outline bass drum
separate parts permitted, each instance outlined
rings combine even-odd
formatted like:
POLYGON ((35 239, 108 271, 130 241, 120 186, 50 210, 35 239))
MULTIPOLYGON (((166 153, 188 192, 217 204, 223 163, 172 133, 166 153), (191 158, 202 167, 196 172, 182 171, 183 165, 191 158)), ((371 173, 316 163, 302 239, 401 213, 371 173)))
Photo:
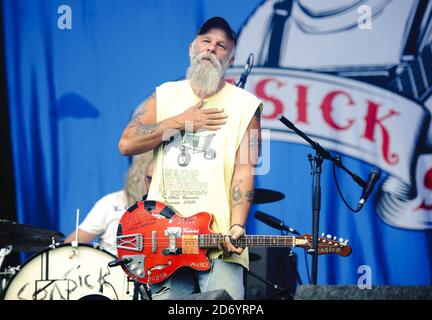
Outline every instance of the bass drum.
POLYGON ((80 244, 75 248, 68 244, 63 244, 53 248, 47 248, 32 257, 22 266, 20 271, 10 280, 5 290, 4 300, 87 300, 91 299, 132 300, 133 296, 133 282, 130 282, 121 267, 108 268, 108 263, 116 259, 115 256, 104 250, 85 244, 80 244))

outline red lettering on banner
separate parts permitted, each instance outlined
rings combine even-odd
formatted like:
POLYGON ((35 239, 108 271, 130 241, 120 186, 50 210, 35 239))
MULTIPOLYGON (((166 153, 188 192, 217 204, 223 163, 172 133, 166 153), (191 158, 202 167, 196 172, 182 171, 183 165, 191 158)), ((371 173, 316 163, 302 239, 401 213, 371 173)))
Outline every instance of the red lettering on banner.
POLYGON ((298 109, 298 113, 297 122, 299 122, 308 123, 307 118, 307 106, 308 106, 307 102, 308 86, 303 85, 299 85, 298 84, 297 89, 298 94, 297 95, 298 99, 297 100, 296 105, 298 109))
POLYGON ((348 98, 348 106, 352 106, 355 105, 355 104, 350 95, 343 91, 339 90, 337 91, 333 91, 327 94, 324 99, 321 105, 324 120, 333 128, 340 131, 348 129, 352 126, 355 121, 356 120, 350 119, 349 118, 347 125, 343 126, 337 124, 332 117, 331 112, 332 114, 333 108, 333 103, 334 99, 338 96, 344 96, 348 98))
POLYGON ((368 100, 368 110, 367 114, 365 118, 366 122, 365 131, 363 137, 375 143, 375 129, 377 125, 381 130, 383 140, 382 145, 382 153, 385 160, 387 162, 390 164, 395 164, 399 161, 399 157, 397 154, 393 153, 390 154, 390 136, 388 131, 385 127, 382 122, 387 119, 391 117, 396 115, 400 115, 400 113, 392 109, 390 111, 388 114, 380 118, 377 116, 380 105, 368 100))
POLYGON ((265 101, 268 101, 274 104, 274 112, 269 115, 262 115, 263 118, 271 119, 272 118, 276 118, 277 115, 282 114, 283 114, 283 103, 279 100, 274 97, 268 96, 265 91, 265 88, 268 83, 272 82, 276 83, 277 87, 277 88, 281 88, 284 84, 284 83, 276 79, 272 78, 267 78, 260 81, 256 84, 256 89, 255 87, 257 97, 265 101))
POLYGON ((427 190, 428 189, 432 190, 432 168, 430 168, 426 173, 424 179, 424 186, 427 190))
MULTIPOLYGON (((426 189, 432 190, 432 168, 425 173, 424 180, 423 182, 426 189)), ((432 203, 428 204, 425 199, 423 199, 421 204, 416 208, 412 211, 423 210, 432 211, 432 203)))

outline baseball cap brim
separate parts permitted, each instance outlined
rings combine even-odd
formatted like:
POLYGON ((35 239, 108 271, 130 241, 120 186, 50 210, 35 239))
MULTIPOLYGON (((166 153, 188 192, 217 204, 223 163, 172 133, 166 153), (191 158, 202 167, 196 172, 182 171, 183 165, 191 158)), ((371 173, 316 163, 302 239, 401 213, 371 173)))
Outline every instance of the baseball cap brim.
POLYGON ((224 31, 229 39, 231 39, 234 43, 236 46, 236 35, 229 24, 224 18, 220 17, 212 17, 202 24, 197 33, 197 35, 202 35, 208 32, 209 30, 214 29, 220 29, 224 31))

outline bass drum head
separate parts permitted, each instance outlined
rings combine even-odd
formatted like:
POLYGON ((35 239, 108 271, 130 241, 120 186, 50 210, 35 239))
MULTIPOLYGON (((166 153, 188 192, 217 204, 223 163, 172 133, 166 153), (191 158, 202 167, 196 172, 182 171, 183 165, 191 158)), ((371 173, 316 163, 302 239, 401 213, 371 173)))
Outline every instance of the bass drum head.
POLYGON ((11 279, 5 290, 4 300, 11 300, 94 300, 96 295, 98 300, 133 300, 133 283, 128 281, 126 274, 120 267, 109 268, 107 264, 117 258, 105 250, 85 244, 79 244, 75 249, 69 244, 62 244, 53 249, 49 248, 43 250, 26 261, 19 272, 11 279))

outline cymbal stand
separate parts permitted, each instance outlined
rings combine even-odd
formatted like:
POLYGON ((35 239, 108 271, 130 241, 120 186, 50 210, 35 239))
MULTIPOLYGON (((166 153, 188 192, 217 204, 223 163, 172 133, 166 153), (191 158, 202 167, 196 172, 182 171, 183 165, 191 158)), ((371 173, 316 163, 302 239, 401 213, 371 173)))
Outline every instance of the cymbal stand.
POLYGON ((293 298, 293 294, 291 293, 292 289, 291 287, 282 288, 277 284, 269 281, 260 275, 250 270, 245 271, 251 276, 263 282, 278 292, 274 294, 273 294, 271 298, 275 297, 276 296, 281 296, 281 297, 286 293, 290 294, 293 298))
MULTIPOLYGON (((291 247, 287 247, 288 252, 288 256, 291 264, 291 267, 295 274, 296 280, 296 281, 299 285, 303 284, 298 271, 295 254, 293 252, 291 247)), ((289 286, 283 289, 277 290, 280 291, 272 295, 271 299, 275 299, 279 297, 283 297, 285 294, 289 294, 293 300, 294 296, 295 288, 292 288, 289 284, 289 286)))
POLYGON ((250 270, 247 270, 247 273, 253 277, 263 282, 268 285, 274 289, 278 291, 281 291, 281 289, 279 285, 271 282, 266 279, 260 275, 250 270))
MULTIPOLYGON (((293 252, 292 249, 292 247, 287 247, 289 260, 290 260, 292 270, 294 271, 297 283, 300 285, 302 285, 303 284, 297 267, 296 256, 293 252)), ((286 230, 281 230, 281 235, 288 235, 288 231, 286 230)))
POLYGON ((152 297, 150 286, 148 284, 144 284, 134 280, 134 289, 133 300, 139 300, 139 297, 143 300, 153 300, 152 297), (145 295, 144 297, 145 294, 147 297, 147 299, 145 299, 145 295))
POLYGON ((0 270, 5 258, 12 250, 12 245, 8 245, 5 247, 0 249, 0 270))
MULTIPOLYGON (((12 250, 12 246, 11 245, 7 245, 6 247, 0 249, 0 271, 1 273, 1 268, 5 258, 12 250)), ((8 272, 6 271, 4 271, 5 278, 1 277, 0 278, 0 299, 3 295, 3 290, 6 285, 7 280, 6 276, 8 272)))
POLYGON ((303 284, 299 274, 296 261, 296 257, 294 253, 292 251, 291 247, 288 247, 288 256, 289 256, 292 267, 293 271, 294 270, 296 278, 298 284, 301 285, 303 284))

